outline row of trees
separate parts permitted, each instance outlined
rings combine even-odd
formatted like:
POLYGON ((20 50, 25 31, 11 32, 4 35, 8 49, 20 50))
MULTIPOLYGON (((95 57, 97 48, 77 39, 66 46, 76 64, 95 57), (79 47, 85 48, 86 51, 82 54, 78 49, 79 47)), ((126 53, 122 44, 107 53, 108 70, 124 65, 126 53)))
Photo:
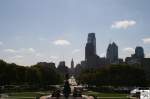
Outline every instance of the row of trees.
POLYGON ((17 65, 13 63, 14 64, 9 64, 5 62, 2 60, 0 60, 0 83, 1 87, 3 85, 20 85, 24 84, 31 85, 51 85, 56 84, 54 85, 62 83, 63 79, 61 75, 55 66, 55 64, 53 63, 47 63, 47 65, 41 64, 40 63, 33 66, 27 67, 17 65))
POLYGON ((147 84, 146 76, 144 70, 140 68, 135 66, 123 65, 112 65, 110 66, 98 69, 86 69, 82 70, 78 77, 77 78, 80 83, 84 84, 100 86, 116 86, 114 87, 121 86, 146 86, 147 84))
MULTIPOLYGON (((5 85, 29 85, 54 85, 62 83, 64 78, 65 73, 69 72, 68 71, 68 68, 65 66, 61 66, 61 65, 56 68, 54 63, 39 63, 35 65, 28 67, 21 66, 14 64, 9 64, 5 62, 2 60, 0 60, 0 86, 5 85)), ((102 86, 143 86, 147 85, 147 83, 146 76, 144 70, 140 68, 135 66, 125 65, 110 65, 112 66, 107 66, 103 68, 95 69, 84 69, 77 74, 78 76, 76 77, 79 82, 79 83, 91 85, 102 86)))

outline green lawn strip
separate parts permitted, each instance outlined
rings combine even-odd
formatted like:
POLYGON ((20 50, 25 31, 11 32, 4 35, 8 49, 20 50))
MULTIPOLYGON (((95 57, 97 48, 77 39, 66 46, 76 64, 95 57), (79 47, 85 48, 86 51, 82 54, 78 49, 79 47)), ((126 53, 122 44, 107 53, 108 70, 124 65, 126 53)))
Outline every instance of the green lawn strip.
POLYGON ((35 97, 20 97, 16 96, 12 96, 7 99, 35 99, 35 97))
POLYGON ((86 95, 100 97, 122 97, 123 98, 124 97, 125 98, 129 95, 125 94, 115 93, 103 93, 97 92, 89 91, 85 93, 86 95))
POLYGON ((49 92, 16 92, 12 93, 7 93, 9 97, 9 99, 35 99, 36 95, 37 96, 49 95, 51 93, 49 92))

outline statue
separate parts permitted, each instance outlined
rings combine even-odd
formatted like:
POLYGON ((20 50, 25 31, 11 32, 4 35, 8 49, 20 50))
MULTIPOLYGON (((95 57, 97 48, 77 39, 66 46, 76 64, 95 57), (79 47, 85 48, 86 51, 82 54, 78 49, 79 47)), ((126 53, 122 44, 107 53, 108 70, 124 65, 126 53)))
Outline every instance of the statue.
POLYGON ((66 78, 64 86, 63 93, 66 98, 68 98, 71 92, 71 90, 68 79, 70 77, 68 76, 70 75, 66 74, 66 78))

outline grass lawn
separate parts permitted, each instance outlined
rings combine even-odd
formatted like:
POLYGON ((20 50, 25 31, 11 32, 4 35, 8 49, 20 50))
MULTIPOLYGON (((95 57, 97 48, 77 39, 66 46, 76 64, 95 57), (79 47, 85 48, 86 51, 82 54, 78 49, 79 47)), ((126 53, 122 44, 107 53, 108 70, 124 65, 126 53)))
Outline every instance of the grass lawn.
POLYGON ((35 97, 44 95, 48 95, 51 93, 49 92, 16 92, 14 93, 5 93, 9 96, 8 97, 7 99, 35 99, 35 97))
POLYGON ((103 93, 97 92, 89 91, 85 93, 85 95, 94 96, 98 97, 102 99, 103 98, 108 99, 106 98, 113 99, 117 99, 115 98, 120 99, 129 99, 127 96, 129 95, 127 94, 113 93, 103 93))

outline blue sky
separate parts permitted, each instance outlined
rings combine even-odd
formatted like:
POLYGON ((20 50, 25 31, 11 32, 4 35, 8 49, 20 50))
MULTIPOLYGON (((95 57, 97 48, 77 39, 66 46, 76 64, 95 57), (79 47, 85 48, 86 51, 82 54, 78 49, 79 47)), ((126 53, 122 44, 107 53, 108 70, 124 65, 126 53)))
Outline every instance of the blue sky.
POLYGON ((113 41, 116 42, 119 47, 119 57, 123 58, 133 53, 136 46, 143 46, 145 51, 146 57, 150 57, 150 19, 149 7, 150 1, 148 0, 0 0, 0 58, 5 60, 8 62, 14 62, 21 65, 30 65, 35 64, 40 61, 44 61, 51 62, 51 61, 56 62, 56 66, 60 60, 65 60, 67 65, 70 66, 70 62, 73 57, 75 62, 76 63, 80 63, 81 60, 84 60, 84 48, 86 43, 87 37, 88 32, 95 32, 97 41, 97 54, 101 56, 105 56, 106 50, 109 43, 113 41))

